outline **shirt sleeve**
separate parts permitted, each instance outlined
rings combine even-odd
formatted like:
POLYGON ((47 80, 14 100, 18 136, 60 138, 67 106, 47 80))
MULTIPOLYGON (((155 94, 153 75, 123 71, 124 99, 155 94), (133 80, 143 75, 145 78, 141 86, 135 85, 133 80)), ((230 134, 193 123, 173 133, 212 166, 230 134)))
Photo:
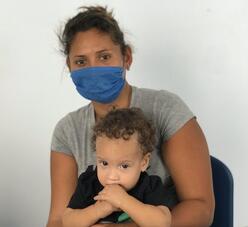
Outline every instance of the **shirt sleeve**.
POLYGON ((82 193, 83 190, 82 190, 80 182, 78 182, 76 189, 74 193, 71 198, 67 207, 69 208, 76 209, 83 209, 83 208, 87 207, 86 203, 84 202, 85 200, 82 193))
POLYGON ((69 115, 67 115, 59 121, 55 127, 52 138, 51 145, 51 150, 61 152, 73 156, 69 137, 70 131, 70 126, 69 119, 69 115))
POLYGON ((96 171, 94 169, 93 171, 93 166, 89 166, 86 171, 82 173, 79 177, 76 189, 69 202, 68 207, 74 209, 82 209, 87 207, 95 203, 94 196, 95 195, 102 189, 98 182, 97 177, 96 171))
POLYGON ((189 108, 181 98, 177 95, 173 93, 163 91, 159 91, 161 92, 158 99, 159 99, 158 103, 160 103, 160 108, 157 109, 158 111, 157 123, 160 129, 160 132, 162 137, 162 141, 166 141, 167 140, 182 127, 191 119, 195 117, 191 110, 189 108))
POLYGON ((171 194, 172 196, 171 191, 167 191, 166 188, 165 184, 164 186, 163 184, 160 177, 158 176, 149 176, 150 179, 149 186, 145 192, 144 201, 144 203, 154 205, 156 206, 161 205, 165 206, 171 209, 173 205, 172 203, 171 194))

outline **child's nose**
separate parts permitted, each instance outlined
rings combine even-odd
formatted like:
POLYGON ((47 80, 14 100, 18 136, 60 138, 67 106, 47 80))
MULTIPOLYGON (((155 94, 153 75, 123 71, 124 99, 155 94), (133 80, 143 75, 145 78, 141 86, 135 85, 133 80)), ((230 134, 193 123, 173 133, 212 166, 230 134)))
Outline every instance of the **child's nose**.
POLYGON ((118 181, 119 181, 119 176, 118 172, 114 169, 111 169, 108 174, 108 182, 109 184, 114 183, 118 181))

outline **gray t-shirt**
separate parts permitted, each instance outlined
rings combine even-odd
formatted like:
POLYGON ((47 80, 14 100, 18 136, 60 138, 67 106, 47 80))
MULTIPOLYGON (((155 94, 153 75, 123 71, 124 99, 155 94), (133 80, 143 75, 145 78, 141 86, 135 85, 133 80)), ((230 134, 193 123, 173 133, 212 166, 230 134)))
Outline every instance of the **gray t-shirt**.
MULTIPOLYGON (((161 145, 167 140, 190 119, 194 117, 194 115, 182 100, 176 95, 164 90, 155 90, 142 88, 138 88, 133 86, 130 107, 137 107, 142 109, 147 118, 153 122, 156 130, 156 138, 157 142, 150 161, 150 167, 147 172, 151 174, 159 175, 165 183, 168 178, 169 174, 166 167, 163 163, 161 156, 161 145)), ((78 175, 86 170, 89 165, 95 165, 95 152, 92 150, 91 143, 92 128, 95 123, 95 119, 93 106, 91 103, 75 111, 68 114, 57 123, 54 132, 51 145, 51 150, 61 152, 73 156, 78 164, 78 175)))

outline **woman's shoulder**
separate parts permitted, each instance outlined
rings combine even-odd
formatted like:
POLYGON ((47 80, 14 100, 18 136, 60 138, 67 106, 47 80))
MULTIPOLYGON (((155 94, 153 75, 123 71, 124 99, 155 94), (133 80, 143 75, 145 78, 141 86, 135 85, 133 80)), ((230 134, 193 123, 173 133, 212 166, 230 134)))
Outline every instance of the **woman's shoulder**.
POLYGON ((133 106, 141 108, 144 112, 147 118, 152 120, 156 128, 159 132, 159 136, 163 135, 162 136, 162 141, 168 140, 169 136, 170 137, 188 121, 195 116, 186 103, 176 94, 172 92, 165 90, 157 90, 145 88, 138 88, 134 87, 133 92, 134 90, 134 95, 132 103, 133 106))
POLYGON ((87 119, 87 117, 90 117, 92 109, 91 104, 88 104, 88 105, 81 107, 76 110, 70 112, 63 116, 57 123, 57 125, 62 126, 69 127, 73 125, 78 125, 79 122, 83 119, 87 119))
POLYGON ((132 102, 132 106, 138 107, 142 109, 149 117, 153 117, 161 114, 162 112, 164 116, 167 116, 171 111, 174 112, 178 110, 180 111, 182 110, 188 113, 189 109, 183 100, 176 94, 167 90, 157 90, 146 88, 141 88, 133 87, 132 89, 133 93, 132 102))
POLYGON ((132 89, 135 97, 133 98, 137 101, 146 103, 146 105, 150 103, 151 104, 153 105, 158 103, 160 104, 165 103, 169 103, 178 102, 179 99, 181 102, 181 98, 176 93, 166 90, 158 90, 147 88, 140 88, 133 86, 133 88, 132 89))
POLYGON ((147 95, 156 95, 160 94, 162 95, 175 96, 173 95, 178 96, 175 93, 165 89, 156 89, 140 87, 132 86, 132 90, 136 92, 137 94, 141 93, 147 95))
POLYGON ((75 119, 81 120, 83 116, 84 117, 90 116, 91 112, 93 109, 92 110, 92 106, 93 105, 89 104, 72 111, 65 115, 65 118, 76 120, 75 119))

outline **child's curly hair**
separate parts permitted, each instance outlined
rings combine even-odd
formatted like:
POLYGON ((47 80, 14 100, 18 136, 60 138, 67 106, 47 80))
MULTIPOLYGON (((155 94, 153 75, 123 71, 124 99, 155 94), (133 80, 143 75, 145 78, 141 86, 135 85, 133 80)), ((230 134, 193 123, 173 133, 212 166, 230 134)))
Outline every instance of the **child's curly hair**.
POLYGON ((137 108, 121 108, 123 109, 118 109, 110 111, 104 118, 97 122, 93 129, 92 144, 95 151, 97 137, 102 136, 106 136, 109 138, 117 139, 121 138, 128 141, 130 137, 136 132, 138 136, 138 142, 142 151, 144 155, 150 152, 154 149, 155 143, 155 130, 151 123, 147 120, 141 109, 137 108))

